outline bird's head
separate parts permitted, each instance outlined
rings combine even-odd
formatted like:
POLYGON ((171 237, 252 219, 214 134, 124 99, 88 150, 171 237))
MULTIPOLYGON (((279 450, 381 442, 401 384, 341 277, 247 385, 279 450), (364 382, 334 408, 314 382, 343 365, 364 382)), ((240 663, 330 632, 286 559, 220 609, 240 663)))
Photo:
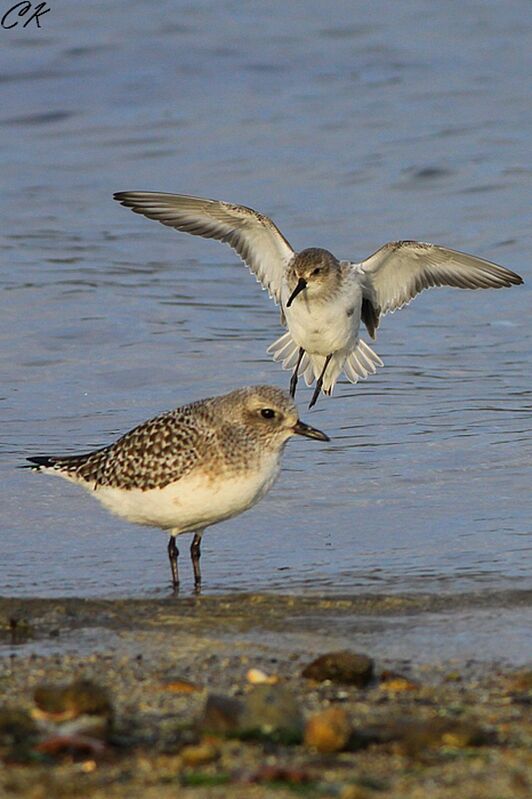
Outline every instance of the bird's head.
POLYGON ((340 278, 340 265, 338 261, 329 251, 319 248, 309 248, 297 253, 288 267, 287 276, 287 282, 291 293, 285 306, 289 308, 300 293, 304 292, 304 296, 310 299, 324 297, 331 294, 338 286, 340 278))
POLYGON ((297 409, 293 401, 286 392, 272 386, 263 385, 242 388, 216 399, 215 403, 220 407, 220 418, 229 425, 246 430, 249 435, 256 438, 257 446, 278 450, 292 435, 299 435, 324 441, 329 441, 327 434, 300 421, 297 409))

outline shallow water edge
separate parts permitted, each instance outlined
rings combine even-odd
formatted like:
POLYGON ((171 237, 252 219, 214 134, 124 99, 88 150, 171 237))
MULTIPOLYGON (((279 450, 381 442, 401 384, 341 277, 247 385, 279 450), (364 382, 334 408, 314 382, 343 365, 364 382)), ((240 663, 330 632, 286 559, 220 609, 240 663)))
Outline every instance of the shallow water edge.
POLYGON ((0 598, 0 655, 59 654, 66 652, 87 653, 110 649, 125 652, 141 651, 151 632, 180 638, 183 648, 189 650, 207 637, 214 642, 244 641, 284 651, 291 649, 316 652, 348 647, 370 652, 374 656, 419 662, 476 661, 483 663, 499 661, 509 664, 523 664, 532 658, 532 650, 527 630, 532 620, 532 590, 511 590, 445 595, 424 594, 335 596, 293 596, 274 594, 229 594, 221 596, 182 596, 159 599, 0 598))

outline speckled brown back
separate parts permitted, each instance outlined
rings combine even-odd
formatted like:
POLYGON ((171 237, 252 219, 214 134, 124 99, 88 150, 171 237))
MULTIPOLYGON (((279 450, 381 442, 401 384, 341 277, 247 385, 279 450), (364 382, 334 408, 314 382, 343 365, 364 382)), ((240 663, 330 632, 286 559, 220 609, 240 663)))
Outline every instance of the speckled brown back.
MULTIPOLYGON (((109 486, 126 489, 138 488, 144 490, 163 487, 182 478, 199 467, 208 476, 216 476, 223 472, 235 474, 247 468, 254 462, 261 447, 269 444, 269 439, 252 427, 244 423, 241 417, 242 399, 256 389, 240 389, 230 394, 199 401, 162 414, 135 427, 110 446, 82 455, 34 458, 30 460, 39 466, 58 471, 72 479, 92 483, 94 488, 109 486)), ((265 400, 286 404, 287 409, 294 406, 282 391, 271 387, 260 387, 265 400)))

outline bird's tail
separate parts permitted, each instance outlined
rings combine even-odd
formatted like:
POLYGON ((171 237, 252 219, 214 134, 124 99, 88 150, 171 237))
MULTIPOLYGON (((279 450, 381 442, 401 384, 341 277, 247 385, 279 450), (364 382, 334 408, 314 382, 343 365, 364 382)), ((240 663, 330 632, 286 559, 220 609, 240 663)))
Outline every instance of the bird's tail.
POLYGON ((103 448, 88 453, 62 456, 33 456, 26 459, 29 463, 21 467, 56 475, 75 482, 81 482, 93 479, 95 456, 97 457, 107 448, 103 448))
POLYGON ((86 461, 88 455, 92 453, 82 455, 62 456, 36 456, 25 458, 30 463, 23 468, 29 468, 38 471, 54 470, 55 471, 66 471, 73 470, 86 461))
MULTIPOLYGON (((267 352, 272 355, 274 361, 282 361, 282 367, 285 369, 294 369, 296 365, 299 355, 299 346, 293 340, 290 332, 287 332, 268 347, 267 352)), ((302 359, 297 374, 302 375, 309 366, 311 361, 306 352, 302 359)))
POLYGON ((22 466, 21 468, 28 469, 35 471, 41 471, 46 469, 53 468, 56 461, 53 457, 47 456, 34 456, 34 457, 25 458, 29 463, 22 466))
POLYGON ((347 378, 350 382, 355 383, 360 379, 366 379, 370 374, 374 374, 378 367, 384 366, 383 362, 379 356, 375 353, 369 345, 359 338, 355 347, 346 358, 344 366, 344 372, 347 378))
MULTIPOLYGON (((361 379, 366 379, 369 374, 374 374, 378 366, 383 366, 383 362, 375 352, 362 340, 358 339, 356 345, 348 354, 343 350, 335 352, 330 361, 324 377, 323 386, 324 393, 331 394, 338 378, 343 370, 349 382, 354 383, 361 379)), ((294 369, 298 358, 299 348, 292 338, 290 332, 287 332, 272 344, 267 350, 273 357, 274 361, 282 361, 283 369, 294 369)), ((325 356, 305 353, 298 370, 298 375, 304 375, 305 381, 309 387, 320 376, 325 363, 325 356)))

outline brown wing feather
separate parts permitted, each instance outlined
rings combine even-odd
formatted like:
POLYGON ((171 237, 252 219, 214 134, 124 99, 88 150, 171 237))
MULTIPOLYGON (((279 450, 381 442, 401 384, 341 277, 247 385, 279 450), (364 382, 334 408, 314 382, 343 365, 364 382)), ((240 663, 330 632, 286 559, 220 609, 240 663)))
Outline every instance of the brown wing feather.
MULTIPOLYGON (((523 280, 519 275, 506 268, 478 257, 433 244, 413 241, 399 241, 386 244, 358 266, 364 276, 363 287, 364 297, 371 305, 375 314, 380 315, 393 311, 407 304, 419 293, 425 289, 438 286, 450 286, 466 289, 499 288, 522 284, 523 280)), ((366 310, 366 316, 371 316, 371 312, 366 310)))
POLYGON ((235 250, 274 300, 279 304, 284 272, 294 253, 293 249, 270 218, 245 206, 233 205, 226 202, 184 195, 134 191, 116 193, 113 197, 123 205, 138 213, 181 231, 226 243, 235 250))

